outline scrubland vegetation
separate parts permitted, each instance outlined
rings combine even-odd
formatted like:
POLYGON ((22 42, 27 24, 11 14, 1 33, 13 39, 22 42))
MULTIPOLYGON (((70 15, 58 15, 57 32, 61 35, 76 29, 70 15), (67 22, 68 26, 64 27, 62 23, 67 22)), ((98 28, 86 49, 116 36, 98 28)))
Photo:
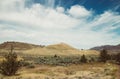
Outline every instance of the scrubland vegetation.
POLYGON ((119 79, 119 71, 120 57, 120 53, 112 55, 108 54, 107 50, 101 50, 100 54, 96 55, 91 54, 85 55, 87 54, 73 55, 58 55, 57 53, 53 55, 28 55, 16 53, 11 49, 12 50, 8 53, 1 54, 0 63, 1 61, 0 68, 0 79, 119 79))

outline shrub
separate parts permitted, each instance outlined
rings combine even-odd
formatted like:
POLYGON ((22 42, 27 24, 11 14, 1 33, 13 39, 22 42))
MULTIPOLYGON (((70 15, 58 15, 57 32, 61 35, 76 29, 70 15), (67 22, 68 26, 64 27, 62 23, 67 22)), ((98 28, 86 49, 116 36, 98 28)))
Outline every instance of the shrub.
POLYGON ((89 63, 95 62, 95 60, 92 56, 88 61, 89 61, 89 63))
POLYGON ((21 65, 24 66, 28 66, 32 63, 30 63, 26 61, 21 61, 21 65))
POLYGON ((100 58, 100 62, 104 62, 105 63, 109 58, 109 56, 107 50, 103 49, 102 51, 101 49, 99 60, 100 58))
POLYGON ((29 68, 35 68, 35 65, 32 63, 27 66, 29 68))
POLYGON ((119 52, 116 56, 116 63, 117 61, 120 65, 120 54, 119 52))
POLYGON ((20 60, 19 62, 17 59, 17 55, 14 51, 13 53, 13 47, 11 47, 11 51, 3 57, 5 58, 0 65, 0 70, 1 74, 9 76, 15 75, 18 70, 21 66, 20 60))
POLYGON ((86 63, 87 61, 87 57, 86 59, 85 55, 82 55, 81 57, 81 61, 80 59, 81 63, 86 63))

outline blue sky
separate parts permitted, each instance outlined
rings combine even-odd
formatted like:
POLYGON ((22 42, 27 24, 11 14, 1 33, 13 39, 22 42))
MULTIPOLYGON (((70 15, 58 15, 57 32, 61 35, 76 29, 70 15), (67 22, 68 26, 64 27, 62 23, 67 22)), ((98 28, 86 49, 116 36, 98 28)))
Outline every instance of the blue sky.
POLYGON ((62 42, 64 42, 73 46, 80 49, 84 48, 87 49, 96 46, 104 45, 108 44, 111 45, 115 45, 120 43, 120 4, 120 0, 69 0, 0 0, 0 43, 7 41, 17 41, 30 43, 37 44, 41 44, 45 45, 54 44, 62 42))

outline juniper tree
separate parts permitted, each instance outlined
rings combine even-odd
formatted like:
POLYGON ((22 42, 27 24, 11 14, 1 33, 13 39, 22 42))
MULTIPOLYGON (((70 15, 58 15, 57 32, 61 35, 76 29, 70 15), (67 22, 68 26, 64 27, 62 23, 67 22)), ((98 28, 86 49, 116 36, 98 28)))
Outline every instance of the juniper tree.
POLYGON ((100 62, 104 62, 104 63, 108 60, 110 56, 108 54, 107 50, 104 49, 100 51, 100 57, 99 58, 100 62))
POLYGON ((85 55, 82 55, 80 60, 82 63, 86 63, 87 61, 87 57, 86 59, 85 55))
POLYGON ((11 46, 11 51, 4 56, 4 60, 1 62, 0 67, 0 73, 4 75, 10 76, 15 75, 18 70, 21 66, 20 60, 19 62, 17 59, 18 57, 16 53, 14 52, 13 51, 13 46, 11 46))
POLYGON ((119 52, 116 56, 116 60, 120 65, 120 54, 119 52))

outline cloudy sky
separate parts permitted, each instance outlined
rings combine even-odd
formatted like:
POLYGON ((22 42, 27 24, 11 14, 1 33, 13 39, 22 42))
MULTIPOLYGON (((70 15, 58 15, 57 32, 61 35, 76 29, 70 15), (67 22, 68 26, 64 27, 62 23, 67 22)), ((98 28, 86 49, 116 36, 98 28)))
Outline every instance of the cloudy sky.
POLYGON ((64 42, 73 46, 77 48, 90 48, 96 46, 104 45, 109 44, 109 45, 114 44, 112 45, 120 44, 120 0, 0 0, 0 43, 7 41, 14 41, 25 42, 29 43, 46 45, 60 43, 60 42, 64 42))

